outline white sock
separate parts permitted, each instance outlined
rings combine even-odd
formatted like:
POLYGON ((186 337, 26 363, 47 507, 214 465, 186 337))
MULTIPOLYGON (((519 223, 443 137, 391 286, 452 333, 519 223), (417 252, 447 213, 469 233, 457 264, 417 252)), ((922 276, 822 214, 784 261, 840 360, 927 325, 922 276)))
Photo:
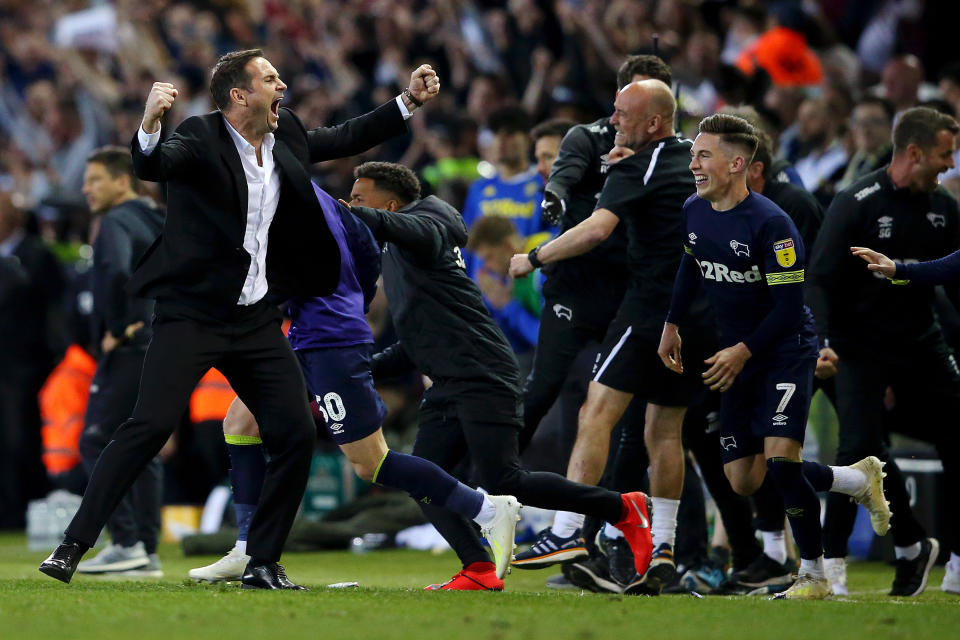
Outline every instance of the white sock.
POLYGON ((950 558, 946 566, 946 570, 956 573, 960 573, 960 556, 956 553, 951 553, 950 558))
POLYGON ((573 536, 576 531, 582 527, 585 519, 584 515, 565 511, 558 511, 555 515, 555 517, 552 529, 553 534, 562 538, 569 538, 573 536))
POLYGON ((846 561, 845 558, 839 557, 837 558, 824 558, 823 561, 825 570, 835 568, 840 569, 844 569, 846 561))
POLYGON ((680 501, 656 497, 652 497, 653 512, 651 525, 652 541, 654 549, 665 543, 674 546, 677 523, 677 513, 680 501))
POLYGON ((821 556, 815 559, 801 559, 800 568, 799 573, 808 575, 816 579, 825 579, 823 560, 823 557, 821 556))
POLYGON ((243 541, 237 540, 235 544, 235 545, 240 552, 246 554, 247 541, 243 541))
POLYGON ((905 547, 895 546, 895 555, 896 559, 914 560, 918 557, 922 548, 921 540, 911 545, 905 547))
POLYGON ((831 491, 853 496, 859 494, 866 487, 867 479, 865 474, 860 470, 847 466, 830 466, 833 472, 834 478, 831 491))
POLYGON ((783 529, 778 531, 761 531, 763 542, 763 553, 778 563, 782 564, 786 561, 787 557, 785 534, 783 529))
POLYGON ((623 537, 623 533, 617 528, 613 525, 609 523, 606 523, 604 529, 604 534, 606 538, 613 539, 623 537))
POLYGON ((483 502, 479 512, 473 519, 478 525, 483 526, 491 522, 494 518, 496 514, 496 507, 486 494, 483 494, 483 502))

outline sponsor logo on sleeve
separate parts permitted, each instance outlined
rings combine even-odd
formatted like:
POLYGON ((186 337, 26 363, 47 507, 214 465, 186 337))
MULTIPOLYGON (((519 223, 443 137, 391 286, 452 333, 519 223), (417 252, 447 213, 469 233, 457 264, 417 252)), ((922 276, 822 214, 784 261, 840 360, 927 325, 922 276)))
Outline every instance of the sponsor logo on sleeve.
POLYGON ((793 266, 796 262, 796 253, 793 238, 789 238, 775 242, 773 246, 777 262, 781 267, 788 268, 793 266))

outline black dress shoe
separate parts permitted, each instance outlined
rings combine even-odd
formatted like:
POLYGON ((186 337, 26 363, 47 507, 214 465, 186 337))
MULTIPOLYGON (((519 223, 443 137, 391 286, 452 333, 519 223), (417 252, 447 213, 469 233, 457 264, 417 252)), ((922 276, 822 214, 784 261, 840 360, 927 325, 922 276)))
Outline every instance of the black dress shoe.
POLYGON ((86 550, 76 543, 61 543, 46 560, 42 562, 39 568, 41 572, 65 583, 69 583, 82 557, 86 550))
POLYGON ((307 588, 293 583, 288 579, 282 566, 275 562, 255 564, 251 561, 247 566, 242 577, 242 589, 278 589, 307 590, 307 588))

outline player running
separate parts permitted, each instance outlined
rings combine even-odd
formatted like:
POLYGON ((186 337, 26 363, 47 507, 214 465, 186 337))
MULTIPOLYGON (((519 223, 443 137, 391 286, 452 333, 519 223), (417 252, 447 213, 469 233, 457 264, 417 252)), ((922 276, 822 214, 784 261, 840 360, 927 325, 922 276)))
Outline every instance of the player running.
MULTIPOLYGON (((525 504, 552 509, 570 509, 600 518, 619 527, 633 550, 637 572, 645 573, 652 547, 647 499, 642 492, 622 494, 569 481, 556 474, 522 470, 518 459, 518 436, 523 424, 518 364, 503 333, 492 320, 476 284, 466 275, 460 247, 467 241, 467 231, 459 212, 435 196, 419 199, 419 181, 408 168, 395 164, 375 162, 358 166, 350 207, 383 244, 383 281, 399 342, 373 358, 374 376, 416 367, 434 381, 421 406, 419 430, 413 453, 450 470, 469 454, 481 485, 492 492, 509 492, 525 504)), ((488 558, 472 526, 464 518, 421 502, 423 512, 456 551, 464 567, 449 583, 428 588, 459 589, 488 589, 503 585, 489 572, 473 565, 488 558)))
POLYGON ((788 215, 768 199, 747 189, 745 175, 759 142, 753 127, 745 119, 721 113, 701 121, 690 164, 698 192, 684 204, 683 255, 658 353, 664 364, 672 371, 683 373, 679 327, 703 281, 718 324, 722 349, 704 361, 709 368, 702 374, 706 386, 722 392, 720 426, 725 472, 734 490, 743 495, 754 494, 764 482, 771 482, 782 497, 801 557, 799 576, 792 586, 776 598, 795 599, 826 599, 831 586, 824 575, 819 502, 815 491, 834 491, 849 495, 869 509, 874 530, 884 536, 889 526, 890 513, 883 495, 881 463, 873 456, 848 467, 832 467, 800 459, 818 352, 817 338, 811 314, 803 302, 805 251, 800 235, 788 215))
MULTIPOLYGON (((292 323, 288 338, 299 359, 310 395, 315 397, 330 435, 350 461, 357 475, 365 480, 407 491, 414 498, 475 521, 494 550, 495 565, 485 558, 494 583, 501 580, 510 560, 520 504, 511 496, 487 496, 464 485, 431 462, 388 449, 380 427, 387 410, 374 387, 370 367, 370 350, 374 338, 363 314, 376 291, 380 264, 379 249, 367 228, 317 186, 313 186, 329 226, 339 246, 341 258, 339 288, 329 297, 291 299, 288 308, 292 323)), ((249 559, 245 552, 247 533, 258 502, 266 468, 258 426, 251 411, 237 398, 230 408, 223 425, 232 463, 231 478, 239 530, 237 544, 227 555, 211 565, 189 571, 190 578, 212 582, 240 579, 249 559)))

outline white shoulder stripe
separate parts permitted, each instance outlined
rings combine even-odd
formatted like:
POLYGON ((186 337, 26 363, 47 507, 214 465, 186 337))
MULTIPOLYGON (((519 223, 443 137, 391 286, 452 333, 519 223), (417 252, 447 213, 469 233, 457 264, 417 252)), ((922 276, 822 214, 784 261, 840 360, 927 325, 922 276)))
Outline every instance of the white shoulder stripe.
POLYGON ((665 144, 665 142, 660 142, 657 146, 655 150, 653 151, 648 168, 644 176, 643 180, 643 184, 646 185, 651 177, 656 165, 660 151, 661 151, 665 144))

